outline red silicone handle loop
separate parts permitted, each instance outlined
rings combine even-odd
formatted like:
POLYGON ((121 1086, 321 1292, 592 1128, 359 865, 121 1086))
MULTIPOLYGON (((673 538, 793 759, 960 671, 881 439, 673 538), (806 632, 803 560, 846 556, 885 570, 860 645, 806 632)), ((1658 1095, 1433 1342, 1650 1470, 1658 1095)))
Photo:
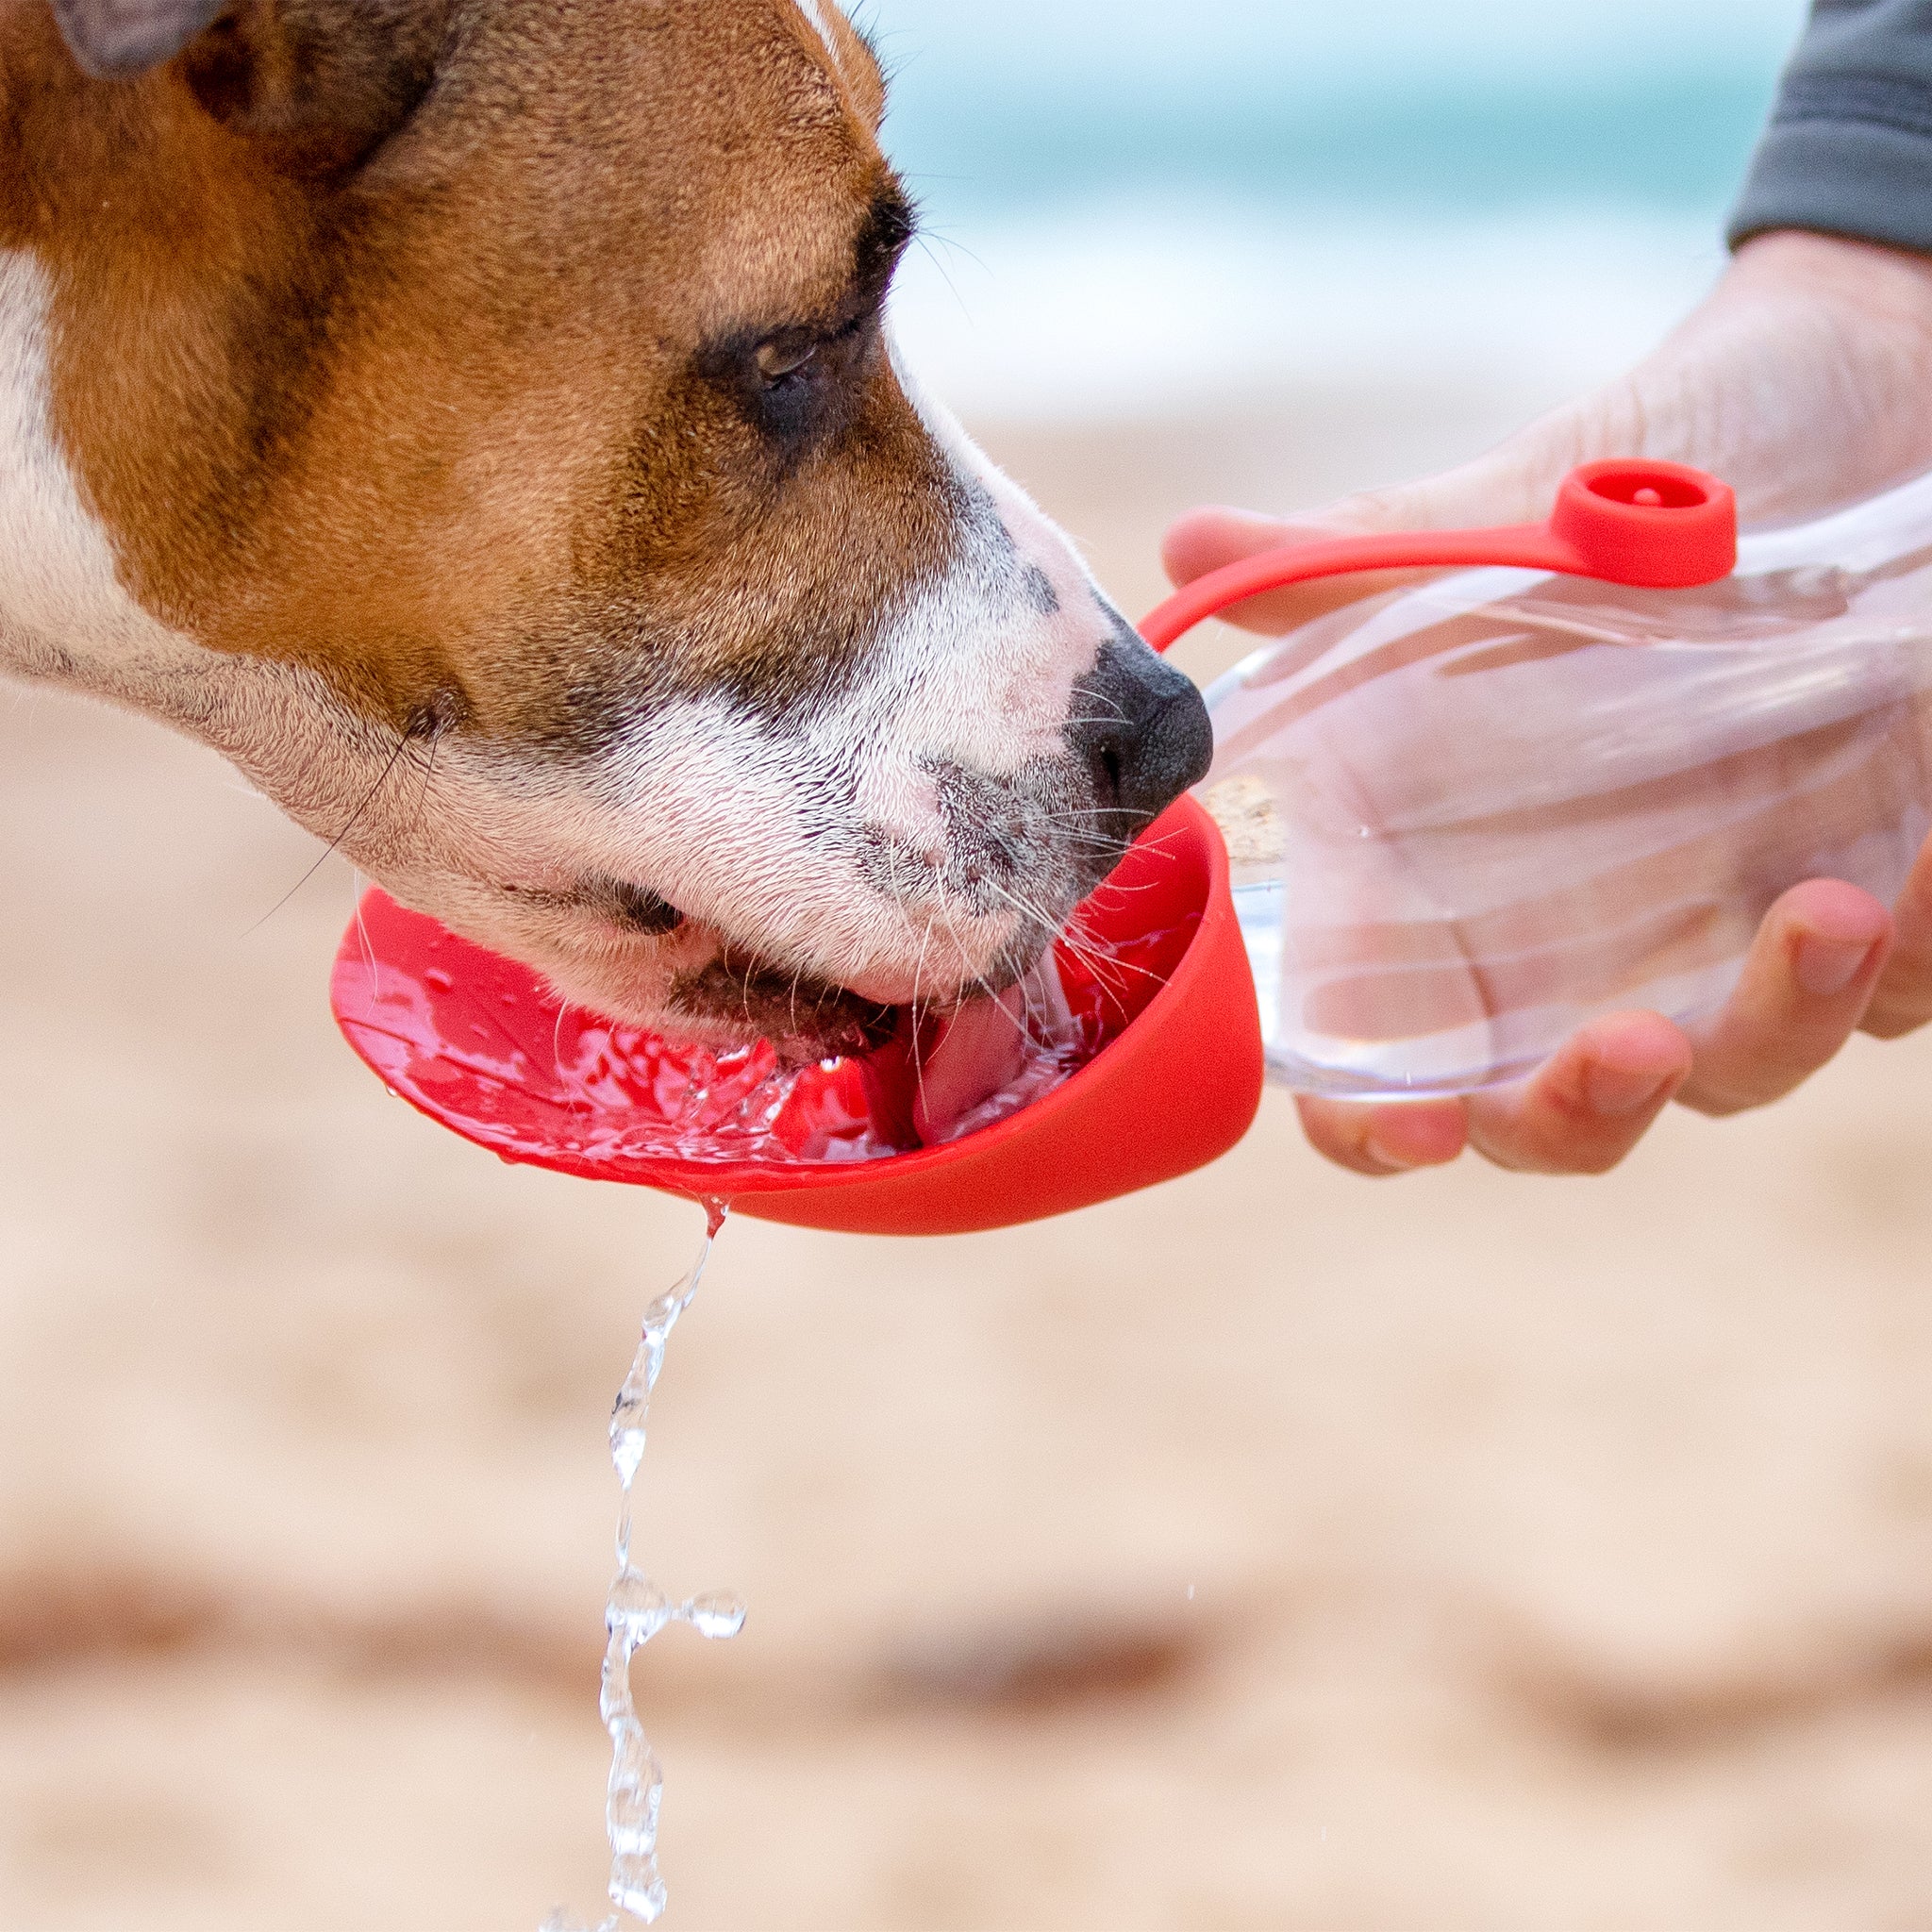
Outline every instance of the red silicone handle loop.
POLYGON ((1737 506, 1730 487, 1700 471, 1680 464, 1622 459, 1589 464, 1573 472, 1562 483, 1550 519, 1544 524, 1455 531, 1419 531, 1331 540, 1269 552, 1202 577, 1159 607, 1141 626, 1145 641, 1161 652, 1205 620, 1265 591, 1331 575, 1380 570, 1504 565, 1551 571, 1641 588, 1687 588, 1715 582, 1731 574, 1737 559, 1737 506))

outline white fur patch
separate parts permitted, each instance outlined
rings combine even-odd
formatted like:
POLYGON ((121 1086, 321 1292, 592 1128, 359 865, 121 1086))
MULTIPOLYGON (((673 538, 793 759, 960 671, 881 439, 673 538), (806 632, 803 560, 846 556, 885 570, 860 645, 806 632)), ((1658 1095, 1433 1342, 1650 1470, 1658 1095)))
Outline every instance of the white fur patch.
POLYGON ((223 751, 298 818, 326 823, 371 767, 371 730, 330 695, 320 680, 297 669, 209 652, 148 612, 123 586, 109 535, 84 502, 51 421, 52 291, 44 270, 30 255, 0 251, 0 672, 67 686, 154 715, 223 751))
MULTIPOLYGON (((839 59, 838 43, 821 0, 797 0, 797 5, 824 44, 836 65, 839 59)), ((829 5, 831 0, 824 0, 824 4, 829 5)))
POLYGON ((0 251, 0 665, 25 675, 57 675, 74 661, 122 660, 171 647, 177 641, 127 596, 117 580, 114 557, 100 526, 83 506, 67 464, 58 449, 49 417, 51 291, 44 270, 28 255, 0 251))

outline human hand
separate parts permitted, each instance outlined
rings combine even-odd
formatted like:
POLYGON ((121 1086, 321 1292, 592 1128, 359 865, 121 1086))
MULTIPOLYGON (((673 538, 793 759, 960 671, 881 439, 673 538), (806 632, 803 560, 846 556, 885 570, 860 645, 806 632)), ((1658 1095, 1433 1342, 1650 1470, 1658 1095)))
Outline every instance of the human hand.
MULTIPOLYGON (((1266 549, 1338 533, 1534 522, 1546 515, 1558 481, 1575 464, 1609 456, 1646 457, 1695 463, 1732 483, 1746 521, 1788 521, 1857 499, 1932 466, 1932 260, 1824 236, 1778 232, 1747 242, 1712 296, 1630 375, 1538 422, 1480 459, 1430 480, 1359 495, 1288 522, 1223 508, 1191 512, 1169 532, 1164 557, 1176 585, 1266 549)), ((1360 1174, 1386 1174, 1453 1160, 1469 1145, 1506 1168, 1548 1173, 1603 1173, 1627 1155, 1673 1097, 1707 1114, 1732 1113, 1780 1099, 1835 1056, 1854 1029, 1894 1038, 1932 1019, 1932 843, 1926 847, 1893 913, 1858 889, 1819 880, 1788 892, 1766 916, 1738 990, 1722 1012, 1690 1034, 1650 1013, 1615 1015, 1584 1027, 1529 1080, 1465 1100, 1372 1106, 1303 1098, 1302 1118, 1313 1144, 1360 1174)), ((1229 620, 1273 635, 1398 580, 1385 575, 1316 583, 1253 600, 1229 620)))

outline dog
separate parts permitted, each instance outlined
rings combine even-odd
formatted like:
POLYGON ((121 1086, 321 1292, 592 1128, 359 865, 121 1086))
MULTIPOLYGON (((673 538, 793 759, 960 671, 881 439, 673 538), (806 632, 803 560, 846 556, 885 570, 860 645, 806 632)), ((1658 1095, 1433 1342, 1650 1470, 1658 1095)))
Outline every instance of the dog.
POLYGON ((1010 984, 1154 816, 1207 770, 1211 732, 1194 687, 1154 657, 1099 591, 1067 540, 975 448, 895 357, 885 305, 917 216, 877 142, 886 87, 873 50, 829 0, 0 0, 0 670, 132 707, 216 748, 290 814, 406 902, 542 971, 565 999, 699 1040, 780 1039, 813 1056, 875 1042, 899 1007, 1010 984))

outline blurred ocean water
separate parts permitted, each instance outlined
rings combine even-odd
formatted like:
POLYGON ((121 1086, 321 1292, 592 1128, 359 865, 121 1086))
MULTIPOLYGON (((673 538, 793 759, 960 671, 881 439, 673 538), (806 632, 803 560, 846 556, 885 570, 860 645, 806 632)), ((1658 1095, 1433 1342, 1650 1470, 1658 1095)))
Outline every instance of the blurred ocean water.
POLYGON ((856 8, 895 74, 888 142, 926 208, 930 243, 908 266, 898 306, 901 338, 935 387, 971 413, 1025 417, 1101 417, 1191 409, 1311 385, 1498 383, 1552 394, 1607 373, 1643 349, 1722 267, 1722 223, 1805 12, 1801 0, 1379 0, 1342 8, 1322 0, 874 0, 856 8))

